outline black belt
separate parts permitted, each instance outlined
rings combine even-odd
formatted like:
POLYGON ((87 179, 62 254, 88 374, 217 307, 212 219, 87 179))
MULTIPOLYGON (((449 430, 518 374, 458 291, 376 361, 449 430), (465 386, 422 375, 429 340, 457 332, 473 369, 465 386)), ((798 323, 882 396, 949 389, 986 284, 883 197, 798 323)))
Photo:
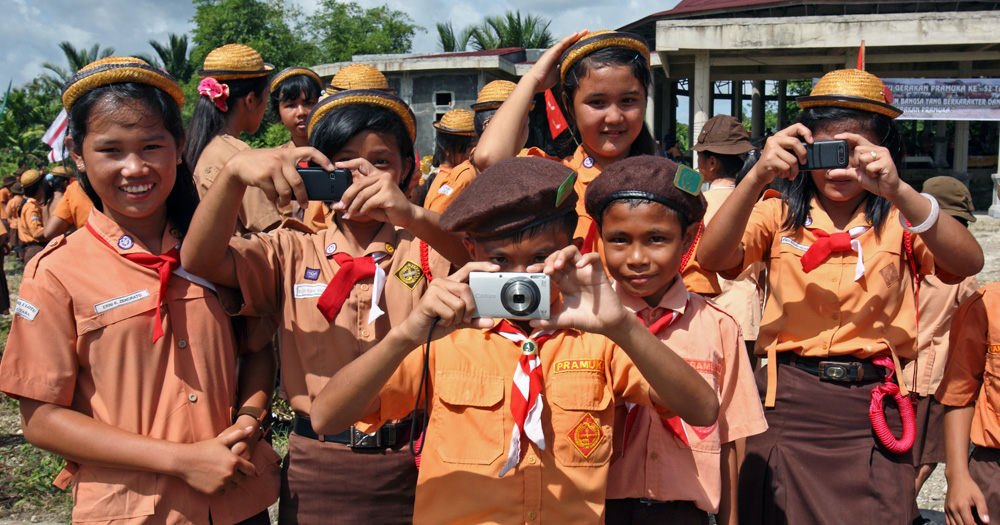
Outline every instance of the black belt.
POLYGON ((362 431, 353 426, 341 433, 332 435, 320 435, 315 432, 308 417, 295 414, 293 421, 293 430, 297 435, 322 442, 332 442, 347 445, 351 448, 366 449, 385 449, 409 441, 413 427, 411 419, 391 424, 385 424, 374 433, 370 434, 362 431))
POLYGON ((800 356, 791 351, 780 352, 776 359, 778 363, 789 365, 817 376, 822 380, 852 382, 879 380, 883 379, 885 372, 885 368, 871 363, 870 360, 864 360, 852 356, 810 357, 800 356))

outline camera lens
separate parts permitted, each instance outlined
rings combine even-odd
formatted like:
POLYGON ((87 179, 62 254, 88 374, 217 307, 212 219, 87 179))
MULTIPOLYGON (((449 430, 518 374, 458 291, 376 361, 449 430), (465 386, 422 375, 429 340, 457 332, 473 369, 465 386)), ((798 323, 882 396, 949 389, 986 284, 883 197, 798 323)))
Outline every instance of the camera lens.
POLYGON ((509 280, 503 285, 500 296, 502 306, 509 312, 516 316, 525 316, 534 312, 538 308, 540 300, 540 291, 535 283, 524 277, 516 277, 509 280))

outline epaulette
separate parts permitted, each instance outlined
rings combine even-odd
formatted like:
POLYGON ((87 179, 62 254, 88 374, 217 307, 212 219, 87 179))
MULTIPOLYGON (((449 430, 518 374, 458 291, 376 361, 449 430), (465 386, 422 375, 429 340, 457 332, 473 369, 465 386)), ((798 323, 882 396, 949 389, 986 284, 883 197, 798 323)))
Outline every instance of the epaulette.
POLYGON ((44 248, 37 254, 33 258, 25 267, 23 275, 25 278, 34 277, 41 260, 58 248, 66 244, 66 235, 59 235, 48 242, 44 248))

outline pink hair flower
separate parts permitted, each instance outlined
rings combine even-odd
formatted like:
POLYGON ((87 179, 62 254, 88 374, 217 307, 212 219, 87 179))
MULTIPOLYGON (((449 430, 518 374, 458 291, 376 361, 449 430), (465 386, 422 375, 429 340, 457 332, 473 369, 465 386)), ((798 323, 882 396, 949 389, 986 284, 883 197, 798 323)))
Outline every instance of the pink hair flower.
POLYGON ((198 90, 199 94, 208 97, 221 111, 226 112, 228 109, 226 102, 229 95, 229 89, 228 85, 220 83, 214 78, 210 77, 206 77, 199 83, 198 90))

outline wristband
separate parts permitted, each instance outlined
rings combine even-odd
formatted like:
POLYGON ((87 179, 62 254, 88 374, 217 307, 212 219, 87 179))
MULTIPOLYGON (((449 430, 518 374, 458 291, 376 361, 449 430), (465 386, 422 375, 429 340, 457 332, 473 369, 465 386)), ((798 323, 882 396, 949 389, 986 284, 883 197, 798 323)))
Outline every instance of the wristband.
POLYGON ((920 193, 920 195, 928 200, 931 205, 931 210, 924 222, 916 226, 911 227, 907 225, 906 221, 901 212, 898 217, 899 221, 903 229, 908 232, 914 234, 919 234, 927 231, 937 222, 940 212, 939 204, 936 198, 929 194, 925 193, 920 193))
POLYGON ((240 409, 233 417, 234 425, 240 416, 247 415, 258 421, 258 427, 261 431, 261 437, 267 434, 269 425, 264 425, 268 415, 268 410, 264 408, 245 406, 240 409))

